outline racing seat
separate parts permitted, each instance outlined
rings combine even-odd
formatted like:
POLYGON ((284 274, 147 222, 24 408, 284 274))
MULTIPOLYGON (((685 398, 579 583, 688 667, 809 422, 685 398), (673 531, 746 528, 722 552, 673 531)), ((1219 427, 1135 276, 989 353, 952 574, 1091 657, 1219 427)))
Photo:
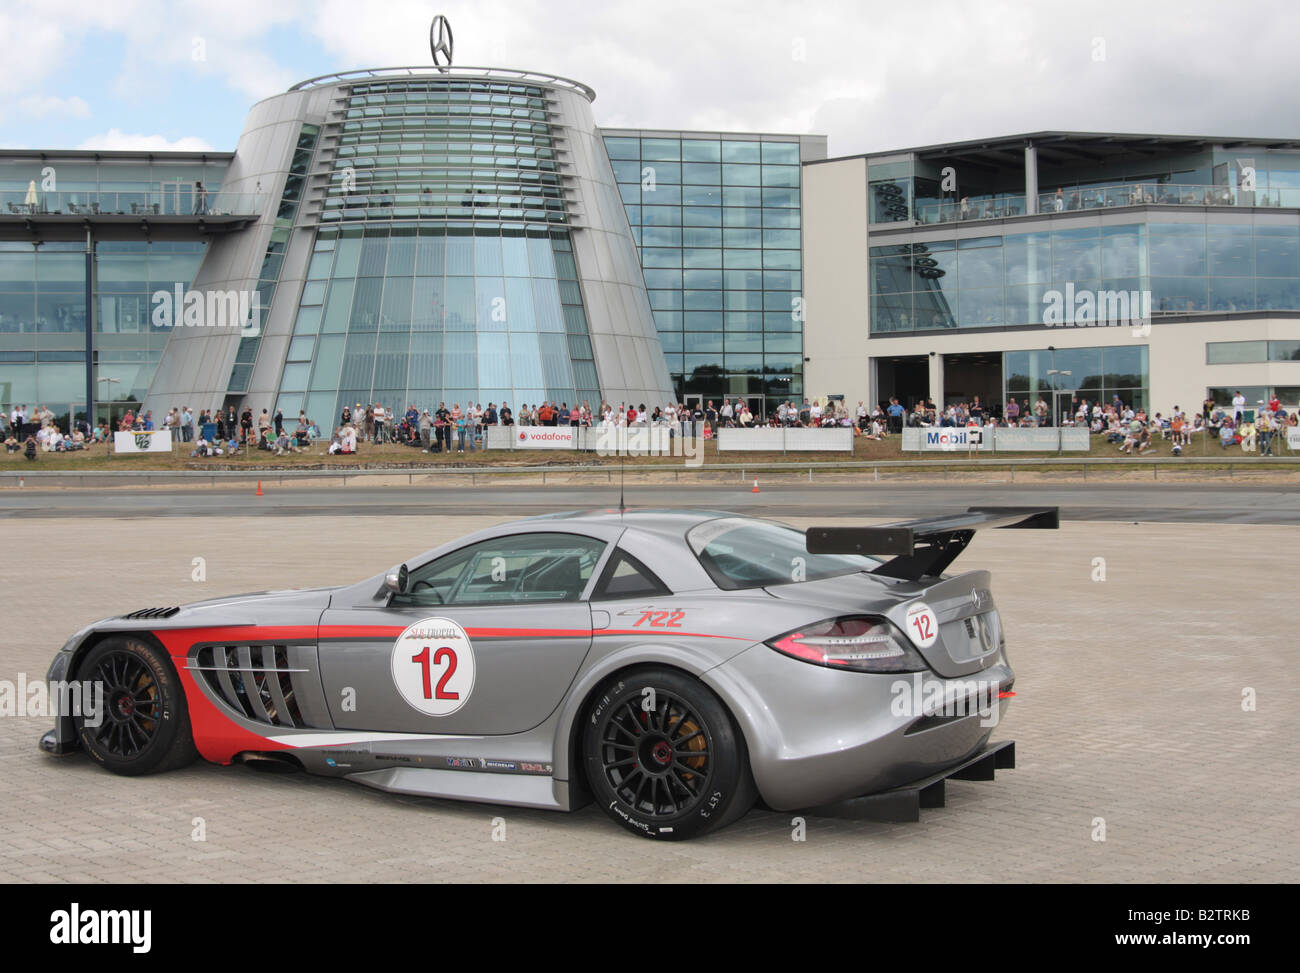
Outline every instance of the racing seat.
POLYGON ((528 575, 524 578, 519 589, 521 594, 539 599, 548 599, 578 600, 585 585, 581 572, 581 558, 576 554, 563 554, 549 562, 544 562, 529 571, 528 575))

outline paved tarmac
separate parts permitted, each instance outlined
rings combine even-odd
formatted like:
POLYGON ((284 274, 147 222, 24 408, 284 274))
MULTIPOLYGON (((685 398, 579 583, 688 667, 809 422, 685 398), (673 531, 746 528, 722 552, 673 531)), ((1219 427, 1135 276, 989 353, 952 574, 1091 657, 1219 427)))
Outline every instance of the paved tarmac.
MULTIPOLYGON (((1089 521, 1231 523, 1300 525, 1300 483, 1244 484, 1127 483, 1071 484, 958 483, 945 485, 870 481, 859 484, 761 484, 758 495, 736 483, 628 485, 624 493, 627 506, 715 508, 774 518, 803 516, 907 519, 960 511, 974 505, 1059 506, 1064 520, 1089 521)), ((427 515, 456 514, 525 516, 566 510, 618 506, 618 485, 377 486, 361 484, 344 486, 267 485, 261 498, 250 488, 145 488, 90 490, 44 489, 7 490, 0 494, 0 519, 32 517, 123 518, 239 516, 427 515)))
MULTIPOLYGON (((950 781, 947 807, 923 811, 920 823, 888 824, 807 817, 803 842, 790 815, 756 809, 731 828, 697 841, 660 846, 625 833, 592 806, 567 814, 393 796, 344 782, 200 764, 173 773, 139 778, 114 777, 78 755, 56 760, 38 751, 36 741, 51 722, 43 716, 0 715, 0 881, 171 882, 587 881, 646 882, 807 881, 1004 882, 1292 882, 1300 872, 1300 792, 1295 600, 1288 595, 1300 532, 1286 525, 1067 522, 1059 532, 990 531, 978 537, 956 567, 991 569, 1018 692, 994 739, 1016 739, 1018 765, 990 782, 950 781)), ((342 583, 374 574, 417 553, 503 519, 472 514, 504 501, 480 492, 453 496, 434 518, 364 516, 405 495, 386 491, 347 495, 351 516, 248 517, 275 509, 277 497, 226 496, 202 518, 153 493, 134 496, 99 519, 17 517, 0 524, 0 592, 22 593, 28 608, 13 607, 0 642, 0 680, 38 679, 67 635, 98 617, 250 590, 342 583), (193 581, 195 557, 205 558, 206 580, 193 581)), ((1261 511, 1295 501, 1294 491, 1162 493, 1167 505, 1261 511)), ((816 511, 818 503, 850 505, 853 493, 758 495, 816 511)), ((927 506, 890 489, 870 511, 912 515, 927 506)), ((1087 503, 1126 516, 1142 494, 1129 489, 1087 503)), ((926 491, 949 509, 984 499, 978 491, 926 491)), ((1154 496, 1139 508, 1149 514, 1161 504, 1154 496)), ((716 502, 739 507, 735 493, 716 502)))

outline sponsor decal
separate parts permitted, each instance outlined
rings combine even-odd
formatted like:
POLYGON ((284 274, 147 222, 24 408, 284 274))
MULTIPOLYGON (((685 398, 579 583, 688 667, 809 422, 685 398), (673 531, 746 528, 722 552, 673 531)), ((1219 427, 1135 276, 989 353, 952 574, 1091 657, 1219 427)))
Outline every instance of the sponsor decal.
POLYGON ((928 648, 936 642, 938 637, 938 625, 936 613, 924 602, 916 602, 909 607, 906 613, 904 627, 909 637, 918 648, 928 648))
POLYGON ((523 773, 529 773, 549 775, 553 773, 553 766, 549 763, 520 762, 518 766, 519 771, 523 773))
POLYGON ((481 759, 481 765, 483 769, 494 770, 509 771, 513 772, 518 768, 514 761, 501 760, 497 759, 481 759))
POLYGON ((391 656, 391 670, 394 684, 402 698, 415 709, 426 715, 438 717, 447 716, 457 711, 468 701, 473 689, 475 674, 475 658, 471 641, 464 629, 453 620, 445 618, 431 618, 416 622, 403 631, 394 644, 391 656))

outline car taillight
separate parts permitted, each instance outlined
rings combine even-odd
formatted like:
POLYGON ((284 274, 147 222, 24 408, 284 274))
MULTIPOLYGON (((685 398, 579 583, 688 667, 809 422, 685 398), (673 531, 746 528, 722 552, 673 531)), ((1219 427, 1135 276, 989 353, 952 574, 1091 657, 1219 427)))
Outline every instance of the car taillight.
POLYGON ((913 646, 908 645, 887 620, 873 617, 852 616, 825 620, 785 634, 765 643, 778 651, 797 659, 826 667, 868 672, 901 672, 922 671, 929 667, 913 646))

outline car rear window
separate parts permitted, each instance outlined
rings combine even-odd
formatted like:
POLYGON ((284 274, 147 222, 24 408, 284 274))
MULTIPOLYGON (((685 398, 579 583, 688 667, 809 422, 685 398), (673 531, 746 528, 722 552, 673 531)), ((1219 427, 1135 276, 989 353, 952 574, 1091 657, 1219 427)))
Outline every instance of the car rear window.
POLYGON ((782 525, 746 518, 722 518, 698 524, 685 534, 688 544, 704 568, 720 589, 733 590, 818 580, 841 575, 871 570, 882 563, 876 559, 858 555, 820 555, 807 553, 804 532, 782 525))

